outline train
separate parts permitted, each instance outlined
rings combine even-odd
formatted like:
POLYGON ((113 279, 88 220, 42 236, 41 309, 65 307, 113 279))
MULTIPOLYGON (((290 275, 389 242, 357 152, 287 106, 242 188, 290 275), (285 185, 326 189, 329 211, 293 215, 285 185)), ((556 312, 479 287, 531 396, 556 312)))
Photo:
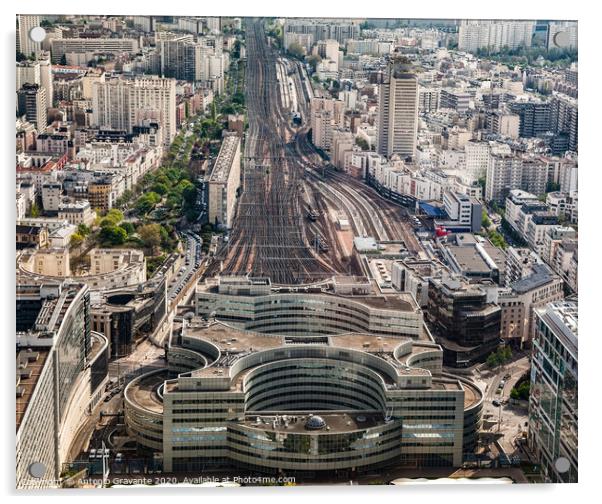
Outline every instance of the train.
POLYGON ((329 252, 330 248, 328 243, 321 235, 317 234, 316 236, 315 234, 315 245, 319 251, 319 252, 324 253, 325 253, 329 252))

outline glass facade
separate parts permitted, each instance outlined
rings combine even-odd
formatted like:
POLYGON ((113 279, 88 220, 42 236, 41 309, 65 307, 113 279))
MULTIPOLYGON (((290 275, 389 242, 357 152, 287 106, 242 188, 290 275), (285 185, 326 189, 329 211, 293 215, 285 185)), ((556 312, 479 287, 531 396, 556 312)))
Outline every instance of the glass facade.
POLYGON ((568 303, 554 304, 545 309, 536 311, 535 333, 533 341, 533 354, 531 376, 531 391, 529 409, 529 427, 530 445, 542 461, 543 472, 551 482, 577 482, 578 464, 578 444, 577 439, 578 427, 577 374, 578 370, 577 359, 576 336, 574 340, 554 315, 556 311, 565 309, 568 303), (556 463, 561 458, 566 458, 570 463, 569 471, 559 473, 556 463))

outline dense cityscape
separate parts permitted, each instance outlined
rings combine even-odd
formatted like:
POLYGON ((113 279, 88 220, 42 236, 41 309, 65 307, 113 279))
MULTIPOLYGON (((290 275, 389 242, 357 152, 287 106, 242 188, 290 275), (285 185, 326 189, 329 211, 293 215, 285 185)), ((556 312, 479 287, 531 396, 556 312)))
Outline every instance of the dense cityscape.
POLYGON ((578 321, 578 93, 577 22, 567 21, 55 15, 17 15, 16 24, 16 488, 23 489, 197 484, 203 486, 346 484, 407 484, 420 478, 481 480, 499 483, 574 483, 578 481, 577 345, 578 321))

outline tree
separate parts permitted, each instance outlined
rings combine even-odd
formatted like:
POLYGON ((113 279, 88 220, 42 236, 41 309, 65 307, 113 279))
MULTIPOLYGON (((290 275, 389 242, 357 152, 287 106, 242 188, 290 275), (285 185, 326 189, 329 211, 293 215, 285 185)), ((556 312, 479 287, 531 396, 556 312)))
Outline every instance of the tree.
POLYGON ((485 194, 486 182, 486 178, 485 176, 478 178, 478 184, 481 188, 483 196, 485 194))
POLYGON ((317 54, 313 54, 307 58, 307 62, 311 67, 313 72, 315 72, 318 64, 322 61, 321 57, 317 54))
POLYGON ((145 247, 151 251, 151 255, 156 255, 155 252, 157 248, 161 245, 162 238, 161 233, 161 225, 154 223, 141 226, 138 230, 138 234, 143 242, 145 247))
POLYGON ((83 236, 78 232, 76 232, 71 235, 70 242, 70 246, 74 248, 80 247, 84 240, 84 236, 83 236))
POLYGON ((492 244, 495 246, 504 250, 506 249, 508 245, 503 236, 498 232, 494 230, 492 230, 488 232, 488 237, 492 244))
POLYGON ((370 146, 367 140, 361 137, 356 137, 355 142, 363 151, 367 151, 370 150, 370 146))
POLYGON ((82 223, 78 225, 77 232, 81 235, 85 237, 85 236, 89 235, 91 231, 90 227, 85 224, 82 223))
POLYGON ((486 361, 486 365, 491 368, 493 368, 497 367, 500 363, 496 352, 492 352, 487 358, 486 361))
POLYGON ((161 199, 161 197, 155 192, 152 191, 143 195, 137 200, 136 205, 136 210, 139 214, 144 215, 150 212, 161 199))
POLYGON ((105 219, 109 219, 112 223, 116 225, 123 220, 124 216, 123 212, 115 208, 114 208, 110 210, 109 210, 105 217, 105 219))
POLYGON ((130 222, 126 222, 119 223, 119 227, 125 230, 128 236, 133 234, 135 231, 134 225, 130 222))
POLYGON ((34 201, 31 206, 29 212, 29 217, 34 218, 36 218, 40 216, 40 210, 37 204, 34 201))
POLYGON ((111 225, 107 225, 102 228, 100 232, 99 237, 101 241, 104 246, 114 246, 121 245, 126 242, 127 236, 127 232, 122 228, 117 226, 111 225))
POLYGON ((491 222, 485 209, 483 209, 482 212, 482 226, 486 229, 487 229, 491 226, 491 222))
POLYGON ((305 50, 304 49, 300 44, 296 42, 292 42, 288 47, 288 51, 290 55, 296 58, 301 59, 303 58, 305 54, 305 50))
POLYGON ((156 194, 162 195, 166 194, 168 191, 168 187, 165 183, 157 182, 151 188, 152 191, 158 193, 156 194))

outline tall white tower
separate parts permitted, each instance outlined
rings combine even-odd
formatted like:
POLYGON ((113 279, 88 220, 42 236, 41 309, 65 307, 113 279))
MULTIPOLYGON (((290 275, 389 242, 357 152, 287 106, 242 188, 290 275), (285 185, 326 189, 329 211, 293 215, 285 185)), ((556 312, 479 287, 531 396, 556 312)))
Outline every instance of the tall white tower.
POLYGON ((29 57, 32 53, 37 56, 41 49, 41 45, 40 42, 36 42, 30 38, 30 31, 34 28, 40 26, 40 17, 37 15, 18 15, 17 18, 18 23, 17 44, 18 45, 17 49, 22 53, 29 57))

